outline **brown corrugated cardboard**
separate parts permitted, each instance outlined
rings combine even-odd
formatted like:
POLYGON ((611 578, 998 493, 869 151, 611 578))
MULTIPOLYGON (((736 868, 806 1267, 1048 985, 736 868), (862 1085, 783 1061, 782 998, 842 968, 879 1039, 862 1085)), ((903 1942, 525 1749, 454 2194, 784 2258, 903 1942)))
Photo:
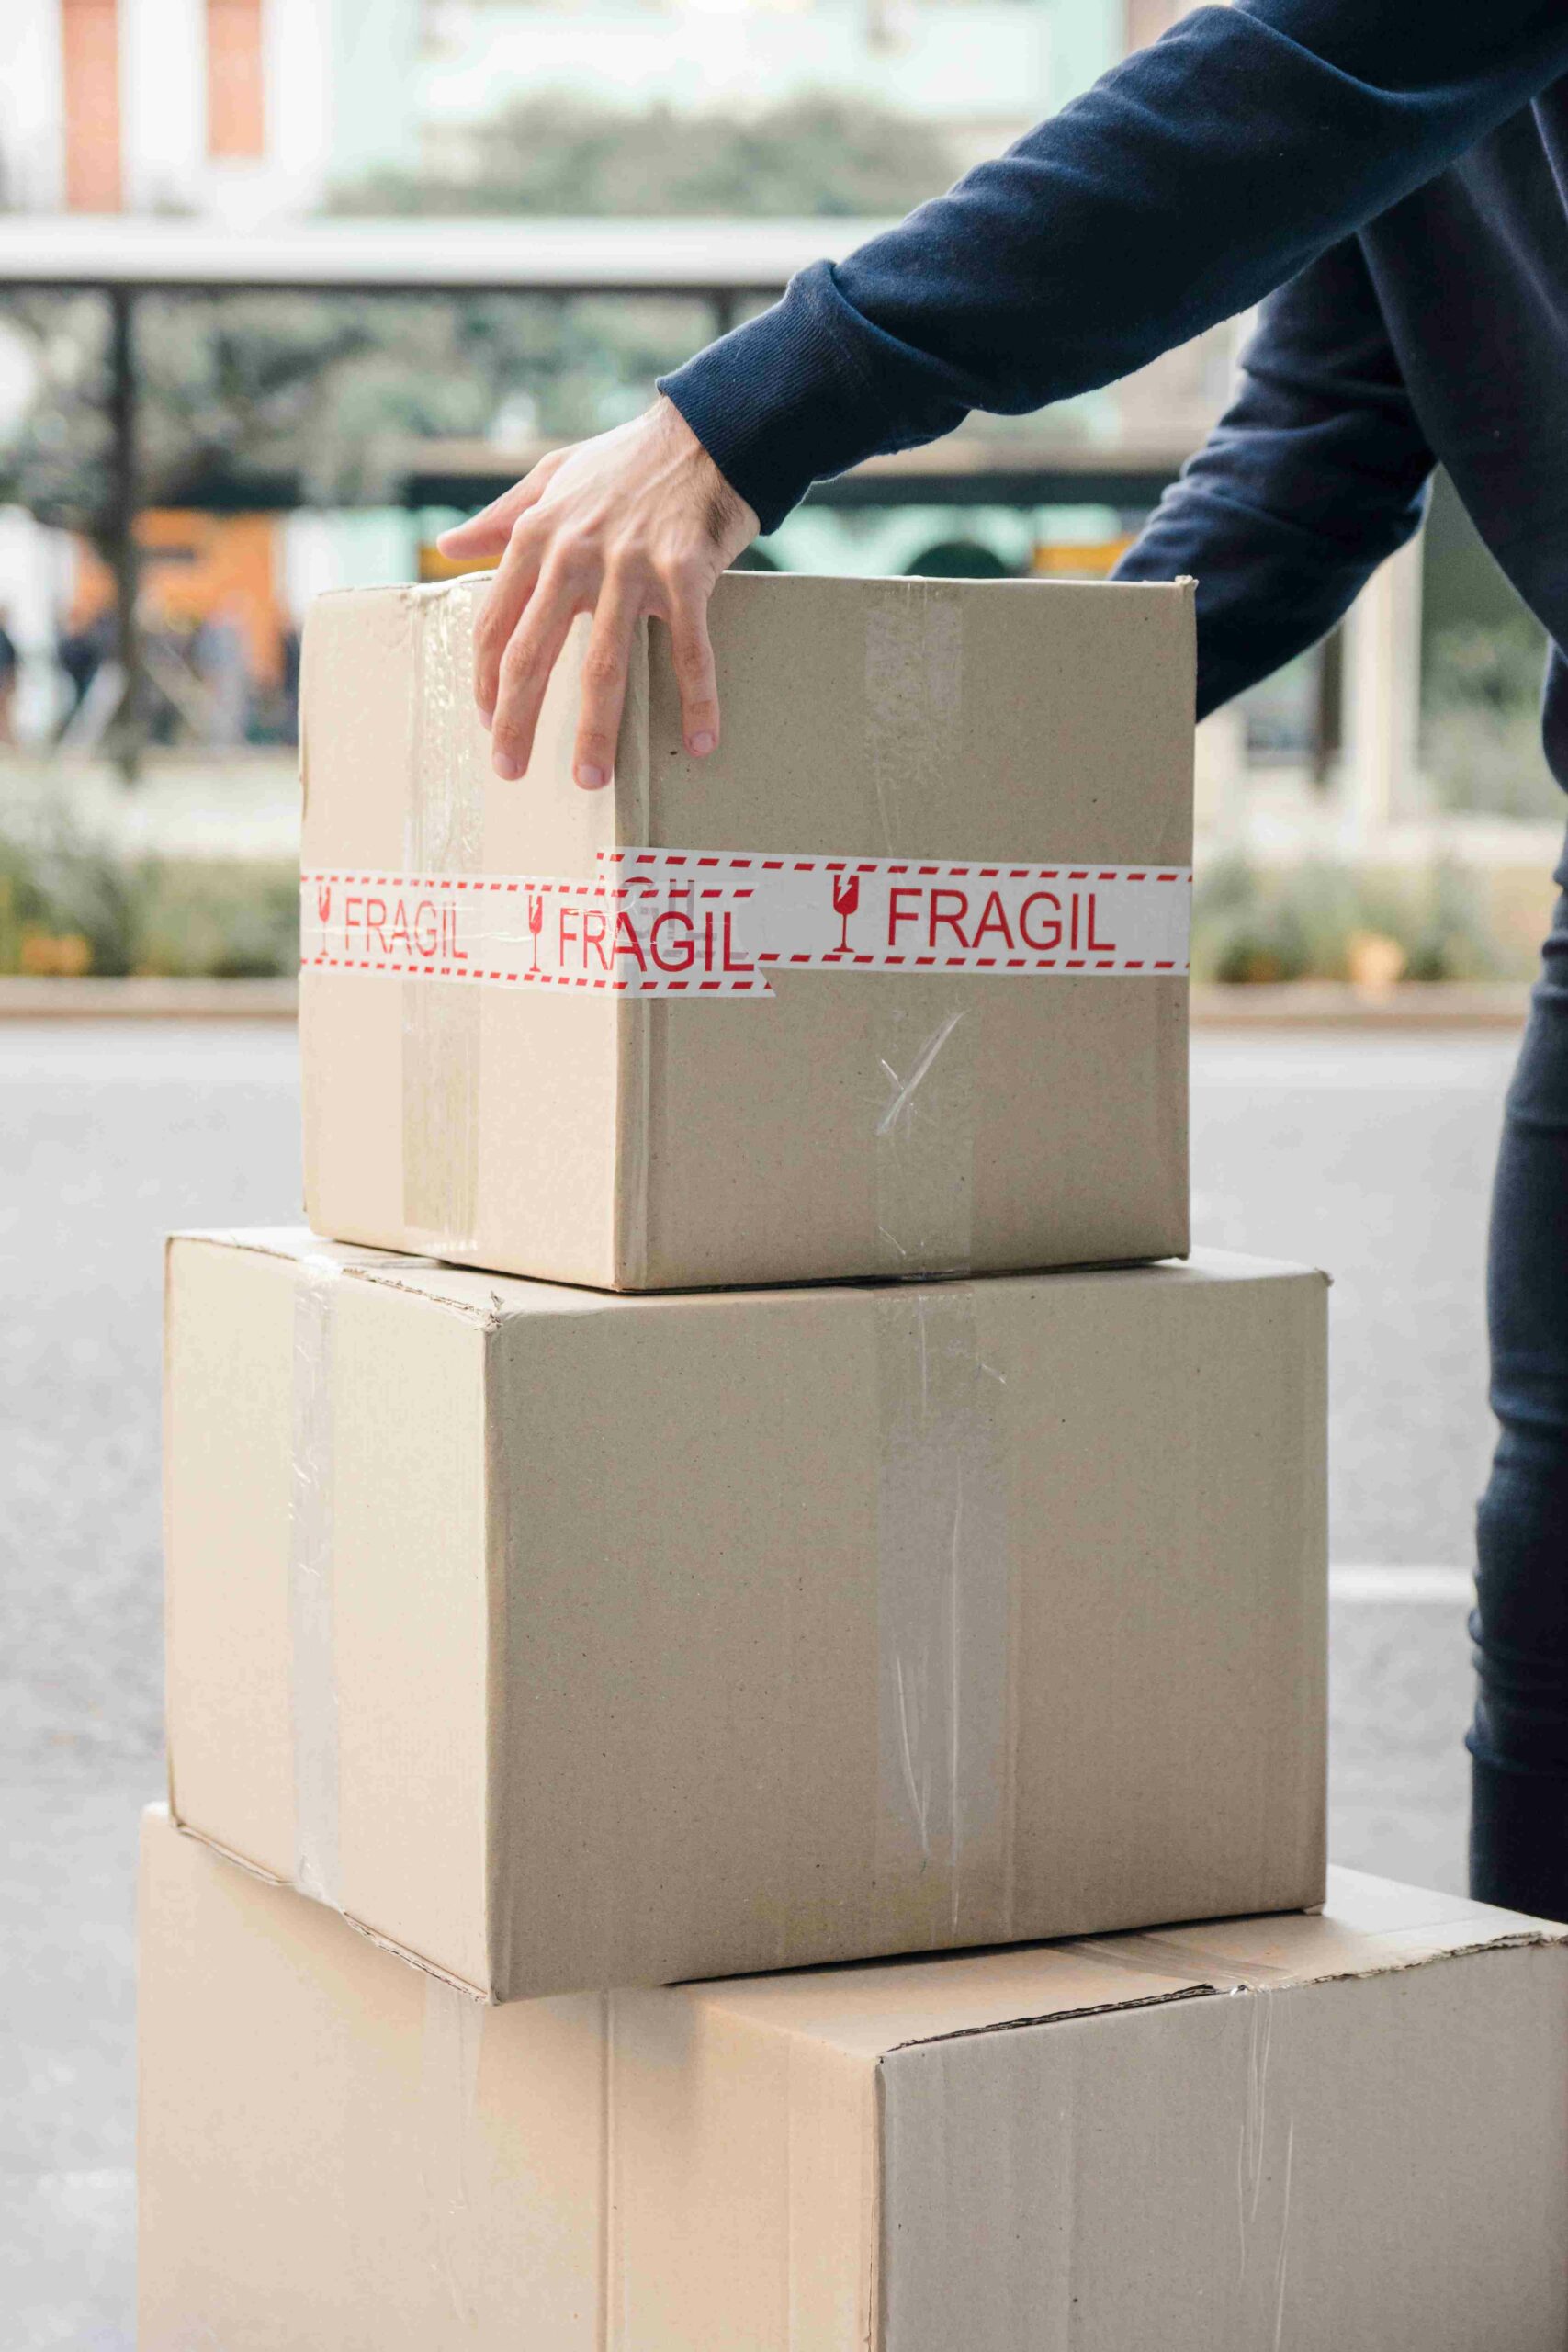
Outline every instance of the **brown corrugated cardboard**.
POLYGON ((485 2008, 355 1937, 329 1912, 247 1876, 151 1815, 144 1837, 141 2018, 141 2351, 424 2352, 459 2344, 482 2352, 1562 2352, 1568 2315, 1568 1930, 1336 1871, 1327 1917, 1255 1919, 1064 1946, 485 2008))
POLYGON ((1325 1282, 1304 1271, 1206 1253, 1187 1265, 926 1283, 622 1297, 345 1250, 298 1232, 176 1238, 169 1258, 168 1703, 173 1801, 181 1822, 267 1873, 300 1883, 430 1968, 501 1999, 1313 1904, 1322 1893, 1325 1637, 1325 1282))
MULTIPOLYGON (((1190 584, 865 582, 735 575, 719 582, 711 612, 726 709, 724 745, 705 763, 685 756, 665 633, 658 623, 638 639, 614 787, 584 795, 569 781, 582 631, 557 671, 527 781, 496 780, 468 681, 477 582, 356 592, 318 601, 305 631, 302 1012, 308 1216, 319 1232, 524 1273, 627 1290, 1154 1259, 1187 1250, 1186 959, 1121 928, 1185 902, 1191 850, 1192 611, 1190 584), (611 854, 637 848, 775 862, 718 881, 775 891, 780 860, 849 861, 807 877, 825 967, 792 968, 788 923, 766 997, 716 993, 758 950, 755 896, 713 926, 716 965, 692 997, 615 992, 603 953, 604 910, 519 881, 625 876, 611 854), (1007 875, 1051 869, 1031 914, 1007 875), (929 970, 864 968, 872 951, 927 961, 929 970), (889 879, 863 860, 912 865, 896 901, 889 879), (923 866, 970 868, 936 876, 915 897, 923 866)), ((692 923, 671 912, 662 956, 649 938, 615 966, 620 980, 687 988, 692 923)))

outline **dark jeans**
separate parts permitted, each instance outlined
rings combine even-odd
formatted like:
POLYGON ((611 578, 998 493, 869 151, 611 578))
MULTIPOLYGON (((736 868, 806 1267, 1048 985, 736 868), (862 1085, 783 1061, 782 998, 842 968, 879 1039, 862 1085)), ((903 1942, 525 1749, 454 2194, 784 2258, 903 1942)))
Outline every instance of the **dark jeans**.
POLYGON ((1469 1743, 1472 1758, 1472 1891, 1480 1899, 1560 1920, 1568 1918, 1568 855, 1555 876, 1561 890, 1507 1108, 1493 1203, 1488 1286, 1493 1406, 1501 1428, 1492 1471, 1478 1513, 1478 1603, 1472 1624, 1479 1678, 1476 1712, 1469 1743))

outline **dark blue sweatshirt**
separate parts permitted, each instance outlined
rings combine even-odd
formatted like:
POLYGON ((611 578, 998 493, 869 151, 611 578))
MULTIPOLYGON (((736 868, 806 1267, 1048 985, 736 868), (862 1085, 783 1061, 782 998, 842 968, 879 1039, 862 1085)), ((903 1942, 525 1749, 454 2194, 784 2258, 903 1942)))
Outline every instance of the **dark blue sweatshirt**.
POLYGON ((805 270, 777 306, 695 357, 662 385, 731 482, 773 529, 814 480, 951 431, 971 409, 1017 413, 1109 382, 1268 296, 1235 403, 1122 562, 1121 578, 1198 577, 1200 711, 1211 709, 1315 640, 1341 616, 1371 571, 1416 528, 1433 462, 1441 460, 1490 548, 1553 639, 1543 728, 1549 761, 1568 786, 1568 0, 1240 0, 1199 10, 997 160, 839 265, 805 270))

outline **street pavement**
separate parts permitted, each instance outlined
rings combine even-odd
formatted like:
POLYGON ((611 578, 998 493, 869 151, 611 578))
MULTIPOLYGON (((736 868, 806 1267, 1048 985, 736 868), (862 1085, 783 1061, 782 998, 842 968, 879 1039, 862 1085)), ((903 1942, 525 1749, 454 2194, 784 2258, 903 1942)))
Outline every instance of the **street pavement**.
MULTIPOLYGON (((131 2352, 133 1864, 136 1812, 160 1791, 158 1351, 162 1233, 175 1226, 288 1222, 299 1209, 298 1097, 293 1034, 283 1025, 60 1023, 0 1023, 0 1793, 6 1826, 0 1910, 7 1988, 0 2069, 0 2296, 4 2352, 131 2352)), ((1457 1890, 1463 1880, 1464 1576, 1487 1444, 1480 1301, 1487 1184, 1513 1041, 1494 1036, 1206 1032, 1194 1041, 1195 1236, 1201 1242, 1314 1261, 1333 1272, 1332 1555, 1341 1568, 1333 1614, 1333 1849, 1337 1860, 1457 1890)))

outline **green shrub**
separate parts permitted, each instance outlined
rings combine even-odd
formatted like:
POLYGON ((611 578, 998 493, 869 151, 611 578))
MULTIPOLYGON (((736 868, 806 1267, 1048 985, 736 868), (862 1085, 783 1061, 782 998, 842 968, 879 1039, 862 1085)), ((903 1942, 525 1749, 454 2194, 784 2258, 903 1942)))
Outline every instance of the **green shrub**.
POLYGON ((298 963, 298 879, 291 866, 224 861, 130 859, 58 829, 34 839, 0 835, 0 973, 85 972, 104 977, 146 975, 225 978, 292 975, 298 963))
POLYGON ((1544 631, 1523 612, 1509 623, 1453 625, 1436 633, 1427 654, 1423 682, 1423 764, 1439 808, 1529 820, 1558 818, 1562 796, 1545 763, 1540 731, 1540 708, 1545 650, 1544 631))
POLYGON ((1471 877, 1447 865, 1410 876, 1363 873, 1317 861, 1268 872, 1234 858, 1203 876, 1195 891, 1192 967, 1195 978, 1235 984, 1284 982, 1311 978, 1363 981, 1478 979, 1496 972, 1499 958, 1477 907, 1471 877))

